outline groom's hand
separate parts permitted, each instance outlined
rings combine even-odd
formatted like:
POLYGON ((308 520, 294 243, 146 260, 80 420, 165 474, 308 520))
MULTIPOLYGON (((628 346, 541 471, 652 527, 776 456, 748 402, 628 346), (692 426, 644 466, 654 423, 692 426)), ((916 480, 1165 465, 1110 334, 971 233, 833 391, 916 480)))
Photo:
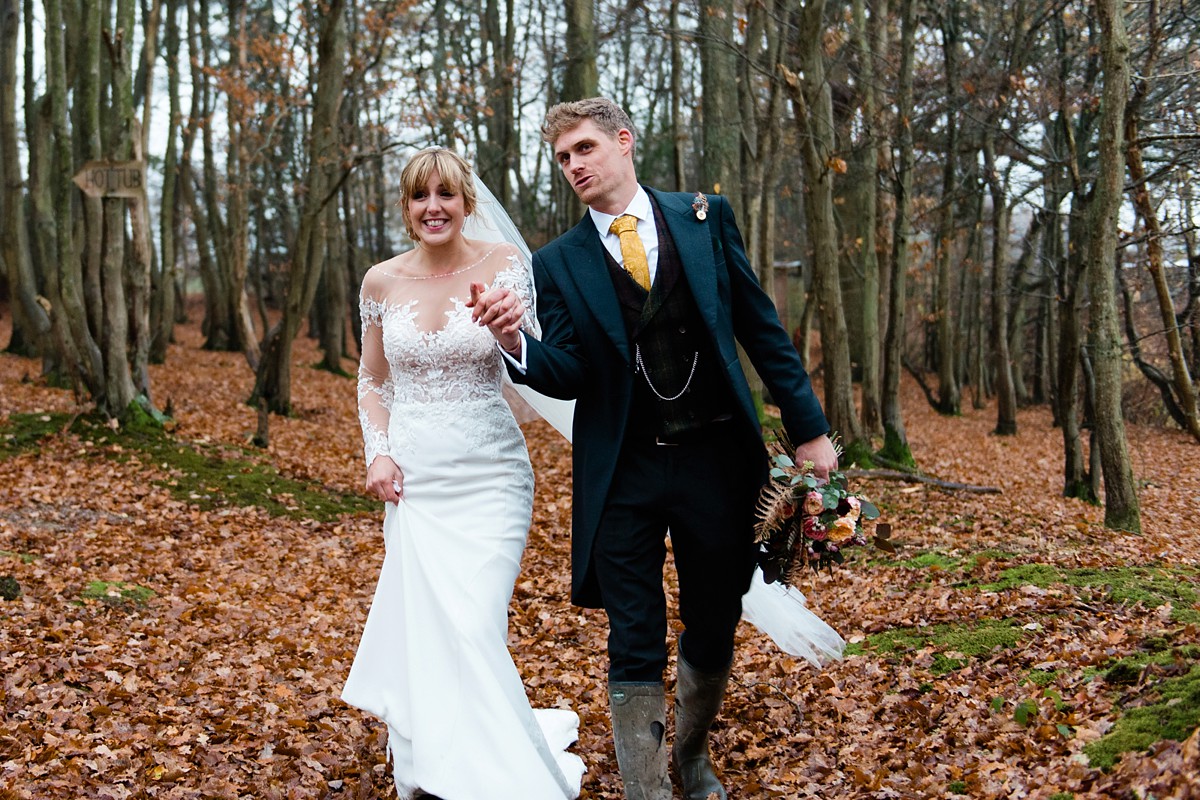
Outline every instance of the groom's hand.
POLYGON ((485 291, 482 283, 475 282, 470 285, 471 298, 466 305, 472 309, 472 319, 476 324, 488 327, 503 349, 509 352, 518 352, 521 341, 519 331, 525 315, 525 308, 519 297, 508 288, 500 287, 485 291))
POLYGON ((811 461, 814 466, 813 472, 819 479, 828 480, 830 471, 836 471, 838 464, 837 453, 830 439, 826 434, 799 445, 795 449, 795 460, 796 464, 802 464, 806 461, 811 461))

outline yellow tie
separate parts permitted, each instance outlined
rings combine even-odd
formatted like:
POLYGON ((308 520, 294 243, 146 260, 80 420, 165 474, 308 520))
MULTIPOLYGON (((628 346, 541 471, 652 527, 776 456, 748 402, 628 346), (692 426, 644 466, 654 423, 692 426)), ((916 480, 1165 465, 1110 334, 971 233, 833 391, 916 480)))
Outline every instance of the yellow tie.
POLYGON ((642 242, 637 233, 637 220, 635 216, 626 214, 615 219, 610 227, 610 233, 618 234, 625 271, 648 293, 651 287, 651 281, 647 256, 642 242))

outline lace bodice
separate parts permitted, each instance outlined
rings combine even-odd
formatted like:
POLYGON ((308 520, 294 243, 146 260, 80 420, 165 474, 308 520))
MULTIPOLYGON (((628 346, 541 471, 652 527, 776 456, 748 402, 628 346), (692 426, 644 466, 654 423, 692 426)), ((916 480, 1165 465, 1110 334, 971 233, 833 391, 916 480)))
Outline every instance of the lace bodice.
MULTIPOLYGON (((498 415, 512 416, 502 396, 503 358, 490 331, 471 321, 471 311, 466 305, 471 281, 481 281, 489 288, 506 287, 516 292, 527 309, 532 309, 532 281, 528 266, 512 246, 499 243, 474 265, 447 275, 424 279, 407 277, 376 266, 365 276, 360 297, 363 345, 358 378, 359 411, 367 466, 380 454, 395 457, 396 447, 403 447, 404 427, 420 424, 437 424, 439 420, 458 425, 480 425, 479 442, 486 442, 488 428, 500 421, 498 415)), ((532 314, 527 311, 524 329, 533 331, 532 314)))

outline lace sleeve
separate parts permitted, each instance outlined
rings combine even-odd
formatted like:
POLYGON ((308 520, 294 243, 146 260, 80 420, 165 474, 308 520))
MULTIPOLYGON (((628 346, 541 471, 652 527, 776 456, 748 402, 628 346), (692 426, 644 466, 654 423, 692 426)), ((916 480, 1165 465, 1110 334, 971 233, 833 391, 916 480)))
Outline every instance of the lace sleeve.
POLYGON ((378 455, 391 455, 388 437, 391 408, 393 397, 393 383, 383 345, 383 303, 374 297, 364 281, 360 302, 360 314, 362 325, 362 348, 358 376, 358 397, 359 417, 363 435, 365 459, 368 468, 378 455))
POLYGON ((526 310, 525 314, 522 320, 521 329, 528 335, 540 340, 540 327, 536 318, 536 304, 535 293, 531 272, 528 264, 519 254, 514 253, 508 256, 510 265, 496 275, 494 285, 508 288, 517 294, 526 310))

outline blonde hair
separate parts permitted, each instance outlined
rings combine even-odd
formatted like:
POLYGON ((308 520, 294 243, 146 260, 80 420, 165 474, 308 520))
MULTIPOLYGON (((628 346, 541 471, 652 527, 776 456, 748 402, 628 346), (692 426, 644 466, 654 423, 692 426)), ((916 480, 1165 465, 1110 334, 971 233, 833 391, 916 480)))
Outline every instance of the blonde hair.
POLYGON ((425 190, 433 173, 437 172, 444 187, 463 197, 465 215, 469 216, 476 210, 477 198, 471 166, 462 156, 452 150, 442 147, 431 147, 419 151, 413 155, 401 172, 400 181, 402 217, 407 234, 414 243, 421 241, 409 218, 408 205, 415 194, 425 190))
POLYGON ((560 136, 573 129, 586 120, 591 120, 606 134, 615 138, 621 129, 630 130, 636 144, 637 132, 627 113, 615 102, 607 98, 596 97, 581 100, 556 104, 548 110, 541 128, 543 141, 553 146, 560 136))

